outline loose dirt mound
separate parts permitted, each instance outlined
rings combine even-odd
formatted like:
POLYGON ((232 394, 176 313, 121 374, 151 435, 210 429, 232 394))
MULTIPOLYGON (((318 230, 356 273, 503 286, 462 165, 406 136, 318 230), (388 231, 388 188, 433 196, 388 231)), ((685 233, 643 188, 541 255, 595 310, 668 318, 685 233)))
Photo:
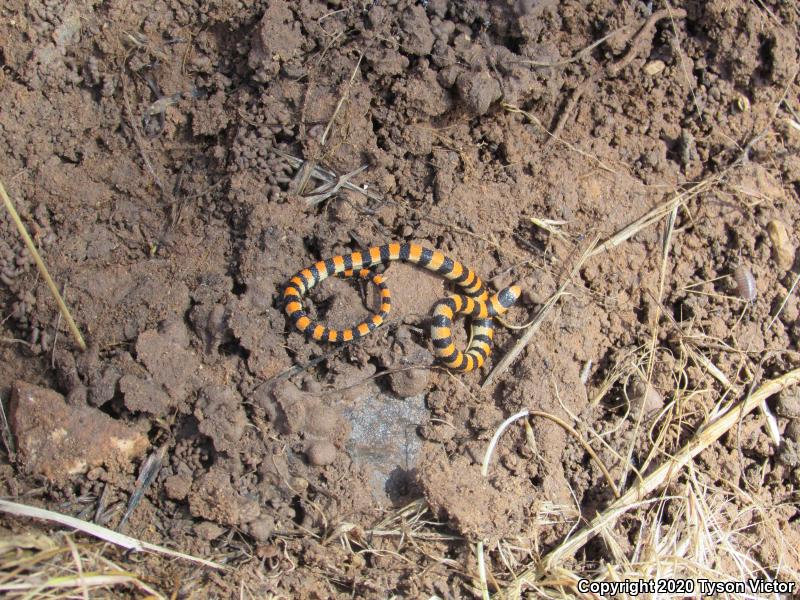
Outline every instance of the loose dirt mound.
MULTIPOLYGON (((185 567, 179 585, 225 595, 244 586, 254 594, 307 597, 466 596, 479 579, 469 543, 484 540, 492 587, 505 584, 614 498, 598 459, 622 492, 680 449, 702 423, 768 378, 798 366, 797 224, 800 219, 800 103, 797 77, 799 12, 792 3, 721 1, 667 4, 551 1, 299 2, 124 3, 114 0, 100 4, 10 2, 0 9, 0 136, 5 142, 0 174, 91 346, 84 354, 74 345, 9 216, 0 211, 0 394, 5 408, 15 386, 41 401, 58 398, 47 418, 71 428, 98 414, 70 451, 96 440, 85 466, 65 478, 63 457, 17 420, 0 465, 0 494, 36 500, 47 507, 117 527, 134 490, 146 445, 164 460, 126 524, 126 533, 224 562, 235 569, 221 576, 185 567), (292 274, 318 260, 391 241, 416 241, 468 264, 495 290, 517 281, 525 293, 507 321, 522 324, 543 313, 540 329, 508 366, 485 378, 525 333, 499 325, 491 363, 479 373, 453 375, 431 365, 428 310, 449 290, 439 276, 397 263, 385 271, 394 301, 389 324, 354 344, 330 347, 293 332, 281 309, 280 290, 292 274), (490 439, 503 419, 526 408, 552 414, 573 429, 536 416, 502 435, 486 478, 479 469, 490 439), (136 449, 98 454, 122 433, 135 439, 136 449), (576 435, 596 449, 595 461, 576 435)), ((729 519, 739 547, 779 580, 798 572, 795 487, 800 475, 797 397, 785 391, 695 460, 691 477, 676 476, 667 495, 711 485, 721 501, 702 510, 765 506, 747 525, 729 519)), ((331 327, 346 327, 367 315, 375 292, 346 280, 328 280, 311 294, 308 310, 331 327)), ((611 534, 585 547, 576 571, 636 557, 641 523, 621 520, 611 534)), ((176 566, 150 562, 152 584, 171 591, 176 566)), ((674 506, 659 512, 655 528, 684 514, 674 506)))

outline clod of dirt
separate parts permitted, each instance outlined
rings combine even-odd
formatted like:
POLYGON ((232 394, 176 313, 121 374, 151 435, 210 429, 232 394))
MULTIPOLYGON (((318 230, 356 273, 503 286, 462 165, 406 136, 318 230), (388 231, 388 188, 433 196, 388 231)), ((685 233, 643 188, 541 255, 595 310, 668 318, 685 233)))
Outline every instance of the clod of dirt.
POLYGON ((276 428, 283 433, 297 433, 303 430, 306 424, 306 413, 307 395, 290 382, 285 381, 278 384, 266 395, 259 395, 260 404, 265 408, 273 421, 276 428))
POLYGON ((126 408, 133 412, 147 412, 155 415, 162 416, 168 412, 172 405, 172 401, 169 395, 163 391, 162 387, 152 381, 141 378, 134 375, 125 375, 119 380, 120 390, 124 396, 126 408))
POLYGON ((86 406, 68 406, 62 395, 49 389, 40 387, 18 380, 13 385, 9 411, 10 425, 16 439, 21 461, 30 473, 43 476, 51 482, 64 483, 73 475, 84 473, 91 468, 104 466, 109 470, 129 470, 132 461, 145 453, 150 445, 145 434, 131 427, 118 422, 99 410, 86 406))
POLYGON ((393 76, 405 72, 409 65, 409 59, 393 48, 380 48, 372 55, 364 57, 379 76, 393 76))
POLYGON ((199 422, 199 431, 211 438, 216 450, 223 452, 234 453, 247 425, 247 417, 242 404, 242 398, 232 388, 221 386, 208 386, 200 391, 199 397, 193 413, 199 422))
POLYGON ((780 392, 777 400, 776 411, 779 416, 795 419, 800 419, 800 392, 795 388, 790 388, 780 392))
POLYGON ((103 370, 99 378, 96 379, 89 388, 88 400, 94 406, 101 406, 112 399, 116 392, 118 384, 121 378, 121 371, 112 365, 103 370))
POLYGON ((402 398, 407 398, 421 394, 428 390, 430 375, 430 369, 426 366, 433 363, 433 355, 425 348, 412 341, 406 329, 400 329, 397 336, 397 343, 391 350, 384 353, 383 359, 389 370, 400 369, 389 374, 389 382, 395 394, 402 398), (425 368, 413 369, 408 367, 414 365, 423 365, 425 368), (397 346, 400 346, 399 352, 397 346))
POLYGON ((442 279, 434 274, 424 270, 402 263, 393 263, 386 273, 388 284, 392 293, 392 307, 391 318, 404 317, 416 317, 415 322, 420 322, 428 317, 435 302, 445 296, 442 279))
MULTIPOLYGON (((287 354, 283 348, 284 341, 283 334, 274 327, 265 323, 264 318, 265 309, 257 304, 256 293, 246 295, 229 303, 229 310, 228 325, 233 338, 237 339, 240 347, 248 352, 247 367, 252 374, 260 379, 268 380, 292 366, 287 354)), ((270 308, 267 313, 273 312, 272 318, 283 320, 275 310, 270 308)), ((262 295, 268 298, 271 291, 262 295)))
POLYGON ((207 541, 211 541, 217 538, 224 533, 225 530, 217 524, 209 522, 202 522, 197 524, 193 528, 194 532, 202 539, 207 541))
POLYGON ((783 443, 778 454, 778 459, 781 463, 793 468, 799 466, 800 466, 800 443, 794 440, 786 438, 783 443))
POLYGON ((324 466, 333 463, 337 454, 336 448, 333 443, 327 440, 320 440, 312 443, 306 452, 307 457, 310 464, 316 466, 324 466))
POLYGON ((173 500, 180 501, 184 500, 191 490, 192 482, 192 477, 188 474, 179 474, 167 477, 164 483, 164 486, 167 497, 173 500))
MULTIPOLYGON (((157 415, 164 415, 183 402, 196 384, 195 379, 200 369, 200 363, 194 351, 189 348, 188 332, 182 322, 175 321, 164 321, 158 330, 148 330, 139 335, 136 345, 137 357, 149 372, 146 377, 128 373, 119 379, 119 386, 124 398, 126 407, 133 412, 145 412, 157 415)), ((118 377, 118 373, 110 372, 104 396, 113 393, 114 376, 118 377)))
POLYGON ((300 24, 295 18, 286 1, 279 0, 270 3, 259 24, 257 34, 248 58, 248 64, 255 72, 253 79, 259 82, 264 82, 276 76, 279 72, 282 63, 290 61, 298 57, 303 43, 303 37, 300 24))
POLYGON ((787 426, 784 432, 784 436, 788 439, 796 443, 800 442, 800 420, 793 419, 787 426))
POLYGON ((418 69, 408 81, 408 85, 402 88, 402 92, 409 105, 424 114, 435 117, 445 114, 452 108, 454 101, 451 93, 438 84, 436 73, 431 69, 418 69))
POLYGON ((258 543, 266 543, 272 535, 275 527, 275 520, 269 517, 262 517, 251 522, 245 527, 245 531, 251 535, 258 543))
POLYGON ((499 82, 487 71, 471 72, 464 72, 459 74, 456 80, 456 88, 468 112, 476 117, 487 113, 492 103, 500 99, 502 94, 499 82))
POLYGON ((226 342, 231 341, 230 331, 227 325, 227 313, 223 304, 219 303, 210 305, 200 304, 192 308, 189 317, 191 323, 196 334, 203 340, 205 353, 216 356, 219 346, 226 342))
POLYGON ((307 414, 305 429, 306 433, 318 437, 330 437, 341 424, 341 419, 337 412, 331 408, 323 406, 316 401, 309 404, 307 414))
POLYGON ((494 539, 515 533, 508 528, 523 522, 522 504, 519 499, 500 492, 491 485, 488 479, 481 475, 480 466, 473 464, 466 456, 457 456, 452 463, 440 447, 429 446, 423 454, 424 459, 418 467, 418 481, 433 512, 441 518, 445 518, 463 535, 471 539, 494 539))
POLYGON ((200 363, 194 351, 190 349, 188 333, 184 324, 178 321, 165 321, 159 326, 159 331, 148 330, 139 335, 136 344, 137 357, 145 366, 155 382, 163 386, 167 392, 174 401, 182 401, 195 384, 194 379, 200 368, 200 363))
POLYGON ((404 398, 415 396, 422 393, 427 390, 428 386, 430 370, 426 368, 422 369, 407 369, 393 373, 389 376, 391 388, 399 397, 404 398))
POLYGON ((191 515, 226 525, 241 525, 252 521, 260 516, 260 507, 256 500, 247 498, 241 495, 231 481, 231 475, 224 467, 215 465, 206 473, 196 481, 189 496, 189 506, 191 515))
POLYGON ((303 434, 314 439, 343 439, 346 435, 346 424, 337 411, 330 407, 323 405, 321 400, 313 394, 301 390, 287 380, 276 385, 271 389, 266 386, 261 386, 255 390, 251 396, 251 401, 265 410, 269 419, 277 430, 285 434, 303 434))
POLYGON ((420 56, 426 56, 430 54, 434 44, 435 38, 430 26, 429 20, 424 8, 419 5, 413 5, 405 10, 400 20, 400 24, 404 34, 401 43, 402 50, 408 54, 420 56))

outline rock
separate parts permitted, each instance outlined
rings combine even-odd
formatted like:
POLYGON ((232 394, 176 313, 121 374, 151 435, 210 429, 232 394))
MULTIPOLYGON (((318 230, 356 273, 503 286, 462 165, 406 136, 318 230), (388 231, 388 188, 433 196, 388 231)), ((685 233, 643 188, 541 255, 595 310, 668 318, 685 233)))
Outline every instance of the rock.
POLYGON ((651 384, 644 382, 638 376, 629 382, 627 391, 632 408, 637 411, 643 409, 645 415, 650 415, 662 409, 664 405, 664 399, 655 387, 651 384))
POLYGON ((147 451, 149 444, 146 434, 115 420, 99 410, 88 406, 71 406, 66 403, 64 397, 56 392, 17 380, 13 385, 9 410, 10 426, 15 437, 21 461, 30 473, 42 476, 53 483, 64 483, 75 475, 84 473, 92 468, 104 466, 109 470, 128 470, 132 461, 147 451))

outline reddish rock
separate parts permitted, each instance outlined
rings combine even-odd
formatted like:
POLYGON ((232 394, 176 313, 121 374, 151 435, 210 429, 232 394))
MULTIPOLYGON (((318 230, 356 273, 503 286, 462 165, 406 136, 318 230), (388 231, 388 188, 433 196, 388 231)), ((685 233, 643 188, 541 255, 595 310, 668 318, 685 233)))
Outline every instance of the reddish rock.
POLYGON ((40 387, 17 380, 13 386, 9 408, 10 426, 15 437, 21 461, 30 474, 40 475, 53 482, 64 482, 74 475, 85 472, 91 468, 104 466, 109 470, 126 470, 132 461, 145 453, 150 445, 145 434, 113 419, 99 410, 88 406, 68 406, 63 396, 49 389, 40 387))

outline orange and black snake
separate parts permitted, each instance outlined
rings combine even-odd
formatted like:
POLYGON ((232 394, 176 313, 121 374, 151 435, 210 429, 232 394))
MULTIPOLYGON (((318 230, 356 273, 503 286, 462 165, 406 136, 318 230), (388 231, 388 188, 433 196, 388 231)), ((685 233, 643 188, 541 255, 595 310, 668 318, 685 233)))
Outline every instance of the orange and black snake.
POLYGON ((521 289, 514 284, 491 296, 480 278, 469 268, 437 251, 412 243, 390 243, 320 261, 301 271, 291 278, 283 293, 285 312, 298 330, 319 341, 334 342, 347 342, 362 337, 382 324, 391 309, 391 293, 382 274, 371 272, 370 268, 393 261, 400 261, 413 264, 438 274, 458 285, 466 295, 453 295, 438 301, 434 306, 431 331, 434 353, 445 366, 456 371, 468 372, 482 365, 491 352, 491 344, 494 332, 493 317, 504 314, 520 297, 521 289), (355 274, 372 281, 380 289, 381 310, 354 327, 342 330, 330 329, 313 320, 303 308, 302 298, 312 288, 330 276, 335 275, 349 277, 355 274), (451 330, 456 313, 470 317, 470 344, 464 353, 455 348, 451 330))

